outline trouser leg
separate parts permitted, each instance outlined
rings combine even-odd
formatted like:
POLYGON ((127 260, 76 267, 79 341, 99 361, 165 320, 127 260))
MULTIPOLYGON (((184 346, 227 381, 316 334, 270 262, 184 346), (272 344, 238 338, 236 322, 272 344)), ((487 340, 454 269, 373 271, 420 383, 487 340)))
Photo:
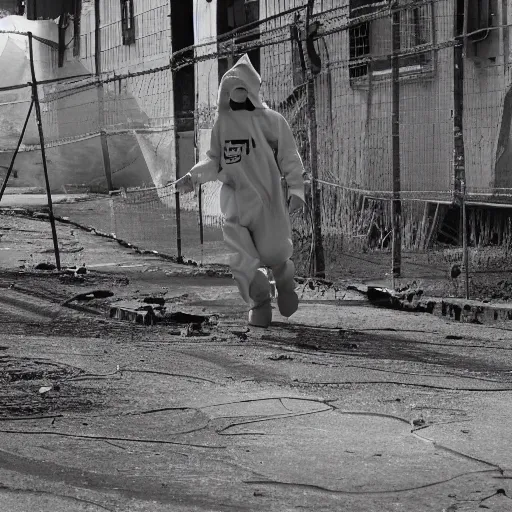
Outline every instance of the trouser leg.
POLYGON ((251 303, 250 289, 251 285, 257 274, 257 270, 262 266, 260 256, 255 246, 251 233, 247 227, 240 225, 235 195, 235 191, 231 187, 224 185, 221 192, 221 206, 225 219, 223 227, 224 240, 230 252, 230 266, 233 277, 236 282, 242 297, 246 303, 251 303))
POLYGON ((288 214, 282 211, 267 211, 262 213, 258 221, 251 225, 251 229, 255 247, 264 265, 271 267, 276 282, 278 307, 282 315, 288 317, 295 313, 298 307, 298 297, 295 291, 295 283, 294 279, 295 271, 294 263, 290 259, 293 253, 293 245, 291 239, 291 229, 288 214))

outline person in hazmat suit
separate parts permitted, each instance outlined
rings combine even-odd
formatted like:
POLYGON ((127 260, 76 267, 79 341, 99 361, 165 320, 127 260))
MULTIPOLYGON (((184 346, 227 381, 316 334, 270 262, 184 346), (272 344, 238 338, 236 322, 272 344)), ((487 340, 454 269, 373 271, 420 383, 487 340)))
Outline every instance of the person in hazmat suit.
POLYGON ((205 159, 193 167, 190 172, 176 182, 176 188, 183 193, 192 192, 197 185, 216 180, 223 182, 220 195, 221 210, 224 216, 223 232, 224 240, 231 252, 230 267, 242 297, 251 307, 249 314, 249 326, 268 327, 272 322, 271 288, 264 266, 272 270, 277 290, 277 304, 281 314, 287 318, 297 311, 299 301, 296 291, 294 263, 290 259, 293 253, 289 213, 304 206, 304 168, 291 129, 283 116, 266 105, 260 97, 261 78, 252 65, 248 56, 244 55, 221 79, 218 98, 218 115, 212 130, 210 147, 205 159), (284 198, 281 177, 285 179, 289 197, 284 198))

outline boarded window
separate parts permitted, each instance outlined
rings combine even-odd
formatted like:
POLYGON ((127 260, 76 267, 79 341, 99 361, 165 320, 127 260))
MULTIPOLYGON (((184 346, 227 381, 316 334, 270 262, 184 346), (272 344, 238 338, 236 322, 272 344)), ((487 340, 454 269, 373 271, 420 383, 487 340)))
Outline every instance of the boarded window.
POLYGON ((134 7, 133 0, 121 0, 122 28, 122 33, 123 45, 129 45, 135 43, 135 24, 134 7))

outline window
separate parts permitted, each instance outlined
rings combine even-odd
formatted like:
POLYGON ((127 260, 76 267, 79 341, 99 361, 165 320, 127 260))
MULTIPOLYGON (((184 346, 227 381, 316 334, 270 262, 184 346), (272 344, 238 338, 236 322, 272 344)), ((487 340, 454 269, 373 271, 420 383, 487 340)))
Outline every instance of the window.
POLYGON ((81 30, 81 20, 82 0, 76 0, 74 7, 75 7, 73 15, 74 38, 73 45, 73 54, 75 57, 79 57, 81 52, 80 53, 81 30))
POLYGON ((352 62, 349 66, 350 78, 356 78, 366 76, 368 73, 368 64, 366 61, 370 54, 370 25, 368 21, 361 24, 350 28, 349 31, 349 42, 350 46, 349 50, 350 60, 352 62))
POLYGON ((476 59, 483 63, 488 59, 493 63, 503 50, 500 41, 500 31, 491 29, 498 26, 502 23, 499 18, 500 14, 497 0, 465 0, 464 12, 466 33, 469 34, 466 41, 466 57, 476 59))
POLYGON ((17 0, 16 5, 15 14, 18 15, 23 16, 25 13, 25 0, 17 0))
MULTIPOLYGON (((386 12, 380 17, 351 27, 349 31, 350 56, 349 73, 351 79, 366 77, 371 69, 372 77, 376 78, 389 76, 391 71, 392 37, 392 19, 386 12)), ((412 51, 411 55, 400 56, 400 71, 402 75, 422 73, 430 70, 433 63, 431 44, 433 39, 432 4, 418 6, 404 7, 400 12, 400 48, 402 52, 412 51)))
POLYGON ((485 37, 488 31, 488 28, 493 26, 493 17, 496 13, 495 11, 496 7, 495 3, 490 0, 467 0, 467 33, 473 34, 469 38, 475 40, 480 40, 485 37))
POLYGON ((122 33, 123 45, 129 45, 135 43, 135 24, 134 7, 133 0, 121 0, 122 33))
MULTIPOLYGON (((217 31, 219 36, 250 23, 258 21, 259 17, 260 4, 259 0, 218 0, 217 7, 217 31)), ((219 60, 219 81, 226 70, 231 67, 236 59, 242 55, 234 55, 233 58, 224 58, 219 60)), ((243 36, 243 32, 236 38, 235 43, 248 43, 259 39, 259 34, 252 30, 252 34, 247 36, 243 36)), ((256 49, 248 52, 251 61, 256 70, 260 72, 260 50, 256 49)))

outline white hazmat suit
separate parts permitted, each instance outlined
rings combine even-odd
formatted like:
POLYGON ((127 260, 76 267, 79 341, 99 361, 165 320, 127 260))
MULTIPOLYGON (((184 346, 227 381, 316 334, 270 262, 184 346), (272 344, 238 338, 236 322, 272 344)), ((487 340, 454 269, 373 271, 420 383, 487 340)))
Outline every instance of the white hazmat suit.
POLYGON ((294 291, 293 275, 295 271, 291 258, 293 251, 289 214, 283 193, 281 178, 285 179, 290 196, 295 196, 304 202, 304 168, 291 129, 283 116, 265 105, 260 98, 261 78, 250 62, 246 54, 222 77, 218 99, 218 116, 212 131, 210 148, 206 160, 199 162, 189 173, 195 185, 219 179, 223 184, 220 197, 221 210, 225 218, 223 229, 225 242, 233 253, 230 262, 232 272, 244 301, 253 303, 253 309, 270 302, 267 292, 267 286, 258 270, 264 266, 272 268, 276 281, 279 308, 284 316, 289 316, 297 309, 298 299, 294 291), (239 101, 244 92, 255 109, 232 110, 229 99, 239 101))

